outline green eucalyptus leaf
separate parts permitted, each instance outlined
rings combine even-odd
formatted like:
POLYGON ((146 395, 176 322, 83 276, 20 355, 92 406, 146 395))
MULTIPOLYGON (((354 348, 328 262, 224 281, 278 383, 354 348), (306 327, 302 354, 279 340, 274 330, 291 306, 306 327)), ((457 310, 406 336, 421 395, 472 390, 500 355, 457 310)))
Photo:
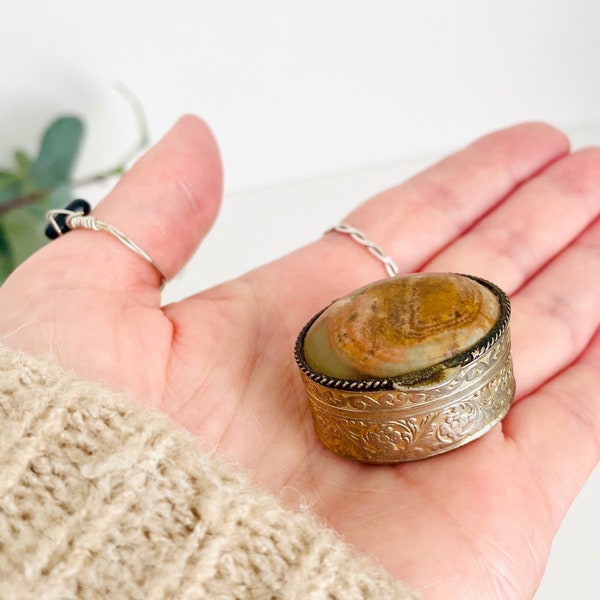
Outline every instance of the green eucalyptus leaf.
POLYGON ((6 214, 2 219, 1 224, 6 242, 10 251, 14 266, 16 266, 24 261, 36 251, 44 245, 47 241, 44 234, 44 224, 40 217, 32 212, 29 207, 25 207, 16 209, 6 214))
POLYGON ((3 230, 2 224, 0 222, 0 285, 3 283, 13 270, 15 265, 14 265, 9 246, 3 230))
POLYGON ((63 208, 73 200, 72 189, 70 183, 64 183, 53 190, 48 196, 47 201, 45 204, 45 210, 59 208, 63 208))
POLYGON ((16 174, 10 171, 4 170, 0 170, 0 190, 4 189, 4 188, 18 180, 19 178, 16 174))
POLYGON ((17 169, 17 174, 20 179, 25 179, 29 177, 29 175, 32 163, 32 160, 25 151, 21 150, 17 150, 14 154, 14 158, 17 169))
POLYGON ((12 180, 6 179, 3 186, 0 183, 0 204, 18 197, 22 195, 23 191, 23 186, 22 182, 17 177, 13 177, 12 180))
POLYGON ((39 188, 50 189, 70 181, 76 160, 78 156, 83 138, 84 130, 83 122, 75 117, 68 116, 59 118, 52 123, 44 134, 38 156, 31 166, 31 178, 39 188))
POLYGON ((32 203, 23 208, 34 216, 38 223, 38 227, 44 228, 45 226, 46 217, 45 216, 50 207, 49 202, 49 194, 43 194, 32 203))

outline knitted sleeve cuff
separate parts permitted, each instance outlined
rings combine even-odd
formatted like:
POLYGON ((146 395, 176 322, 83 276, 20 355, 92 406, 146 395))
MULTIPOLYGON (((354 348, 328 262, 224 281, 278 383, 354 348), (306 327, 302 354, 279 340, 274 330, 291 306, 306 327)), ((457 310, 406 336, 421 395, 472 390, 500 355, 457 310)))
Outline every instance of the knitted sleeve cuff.
POLYGON ((312 515, 285 510, 275 499, 213 456, 205 455, 193 439, 156 412, 140 408, 126 398, 76 378, 57 367, 0 347, 0 587, 7 598, 196 598, 417 599, 416 594, 365 558, 358 557, 330 530, 320 527, 312 515))

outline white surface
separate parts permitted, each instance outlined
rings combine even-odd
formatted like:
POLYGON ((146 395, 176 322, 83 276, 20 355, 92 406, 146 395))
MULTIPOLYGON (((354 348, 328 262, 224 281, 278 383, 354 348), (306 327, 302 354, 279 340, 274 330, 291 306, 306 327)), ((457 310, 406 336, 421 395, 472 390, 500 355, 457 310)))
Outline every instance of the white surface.
POLYGON ((598 549, 598 540, 600 536, 600 525, 598 517, 598 507, 600 503, 600 468, 598 466, 588 481, 583 491, 574 502, 555 539, 545 575, 534 600, 563 600, 579 598, 592 599, 598 597, 598 573, 600 565, 600 553, 598 549))
MULTIPOLYGON (((65 0, 49 2, 0 0, 0 53, 3 57, 0 90, 0 164, 6 163, 15 145, 33 148, 40 128, 59 113, 76 112, 88 119, 89 140, 79 170, 83 175, 114 163, 131 144, 136 134, 128 107, 110 88, 118 80, 128 85, 142 101, 155 139, 182 113, 188 111, 203 115, 215 130, 223 151, 228 194, 217 226, 183 276, 168 287, 166 297, 172 299, 236 275, 313 239, 368 195, 407 176, 447 149, 457 147, 486 131, 517 121, 540 118, 569 128, 579 142, 600 141, 600 3, 595 0, 420 1, 283 0, 185 0, 175 1, 108 0, 98 3, 65 0)), ((600 557, 595 547, 599 535, 600 475, 596 472, 559 533, 547 574, 535 600, 593 596, 600 557)))
POLYGON ((590 122, 600 118, 600 45, 598 35, 600 4, 595 0, 520 0, 486 1, 328 0, 177 0, 105 0, 101 2, 0 0, 0 53, 3 57, 0 102, 0 153, 7 153, 6 141, 31 145, 42 124, 59 111, 77 111, 89 119, 90 140, 81 169, 84 173, 113 162, 131 142, 134 133, 128 107, 110 88, 115 81, 122 81, 138 95, 146 109, 154 136, 161 135, 184 110, 207 117, 222 144, 229 191, 394 161, 458 146, 490 129, 526 119, 544 119, 560 125, 590 122))

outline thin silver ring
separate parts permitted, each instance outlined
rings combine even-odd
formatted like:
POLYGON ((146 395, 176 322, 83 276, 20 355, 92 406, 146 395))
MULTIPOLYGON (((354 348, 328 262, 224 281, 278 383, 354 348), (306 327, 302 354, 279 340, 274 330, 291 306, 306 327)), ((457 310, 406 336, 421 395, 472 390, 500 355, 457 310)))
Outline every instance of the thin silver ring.
POLYGON ((331 228, 324 233, 326 234, 332 232, 347 234, 355 241, 366 248, 369 252, 383 264, 389 277, 395 277, 399 272, 399 268, 391 257, 385 253, 381 247, 371 240, 361 231, 346 223, 342 223, 331 228))
POLYGON ((128 248, 136 253, 152 266, 157 272, 161 279, 161 290, 167 279, 152 257, 128 236, 113 226, 91 215, 84 215, 82 212, 63 209, 57 209, 46 212, 46 217, 50 224, 59 236, 65 235, 56 221, 56 216, 63 215, 66 217, 66 225, 70 230, 77 229, 86 229, 94 231, 105 231, 111 235, 128 248))

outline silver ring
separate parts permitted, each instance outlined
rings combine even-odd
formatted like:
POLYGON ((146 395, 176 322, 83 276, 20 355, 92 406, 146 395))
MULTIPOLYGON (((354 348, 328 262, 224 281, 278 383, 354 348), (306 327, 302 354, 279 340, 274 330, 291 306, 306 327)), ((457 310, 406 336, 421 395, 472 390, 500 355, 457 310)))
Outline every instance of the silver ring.
POLYGON ((127 235, 115 227, 89 214, 89 203, 79 200, 70 204, 64 209, 56 209, 48 211, 46 215, 49 224, 46 230, 46 235, 52 239, 63 235, 69 231, 76 229, 85 229, 93 231, 104 231, 115 237, 118 241, 137 254, 152 266, 161 278, 161 290, 167 279, 156 263, 147 252, 136 243, 127 235), (77 206, 76 210, 70 210, 71 205, 77 206))
POLYGON ((381 247, 374 242, 368 239, 363 232, 346 223, 340 223, 340 224, 331 228, 324 233, 326 234, 332 232, 347 234, 355 241, 366 248, 373 256, 383 263, 387 273, 390 277, 394 277, 399 273, 399 269, 391 257, 385 253, 381 247))

